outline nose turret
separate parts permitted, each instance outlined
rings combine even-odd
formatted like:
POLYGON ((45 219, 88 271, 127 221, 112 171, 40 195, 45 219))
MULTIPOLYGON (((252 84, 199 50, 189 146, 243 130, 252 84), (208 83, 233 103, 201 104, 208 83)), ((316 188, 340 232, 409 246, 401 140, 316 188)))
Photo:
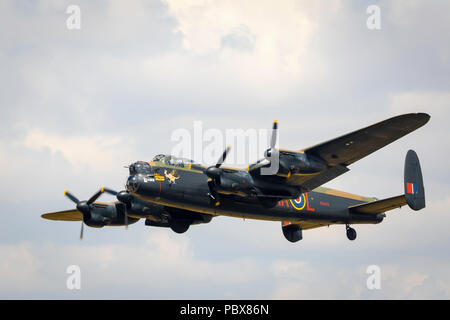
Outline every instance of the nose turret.
POLYGON ((134 163, 129 166, 129 173, 131 177, 131 175, 142 174, 150 174, 152 173, 152 169, 149 163, 143 161, 139 161, 134 163))
POLYGON ((126 183, 126 190, 133 194, 137 192, 141 185, 143 181, 143 176, 140 174, 134 174, 129 176, 126 183))
POLYGON ((145 175, 141 173, 129 176, 126 184, 126 188, 128 192, 135 196, 144 200, 151 200, 156 197, 159 197, 161 192, 161 187, 160 182, 156 181, 153 176, 145 175))

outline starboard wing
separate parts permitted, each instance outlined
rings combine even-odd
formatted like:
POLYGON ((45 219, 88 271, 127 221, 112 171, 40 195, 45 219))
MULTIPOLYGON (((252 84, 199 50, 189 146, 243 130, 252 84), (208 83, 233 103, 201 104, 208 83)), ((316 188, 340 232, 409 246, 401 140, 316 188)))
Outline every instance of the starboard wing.
POLYGON ((333 166, 340 165, 347 166, 365 157, 408 134, 425 125, 430 119, 430 115, 423 113, 412 113, 398 116, 391 118, 370 126, 303 150, 304 153, 317 156, 326 161, 329 166, 333 166))
POLYGON ((412 132, 425 125, 429 121, 430 115, 423 113, 411 113, 397 116, 331 140, 300 151, 304 153, 324 160, 329 167, 325 170, 313 175, 295 174, 287 178, 287 184, 295 186, 301 186, 304 191, 310 191, 332 180, 346 172, 349 171, 348 166, 412 132))

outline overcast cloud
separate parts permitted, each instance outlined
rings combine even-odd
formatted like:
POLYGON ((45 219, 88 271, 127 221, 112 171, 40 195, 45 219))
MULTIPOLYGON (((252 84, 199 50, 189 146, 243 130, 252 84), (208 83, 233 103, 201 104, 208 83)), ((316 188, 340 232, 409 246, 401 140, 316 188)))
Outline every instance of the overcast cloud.
POLYGON ((0 195, 2 222, 0 226, 0 298, 87 298, 294 299, 327 298, 448 299, 450 295, 450 234, 449 135, 450 107, 450 2, 444 0, 346 1, 220 1, 138 0, 128 1, 4 0, 0 2, 0 195), (171 153, 171 133, 180 127, 192 130, 194 121, 201 121, 204 128, 268 129, 275 118, 280 122, 280 147, 298 150, 398 114, 427 111, 432 117, 428 125, 350 167, 351 171, 326 185, 351 192, 381 198, 402 194, 404 156, 409 149, 415 149, 421 158, 427 194, 427 208, 418 214, 406 208, 390 212, 382 225, 357 226, 358 240, 348 242, 343 225, 304 232, 304 240, 294 245, 284 240, 279 223, 219 218, 206 225, 192 227, 186 234, 178 235, 166 229, 149 228, 141 221, 128 228, 85 229, 85 241, 78 241, 80 224, 41 220, 41 213, 72 208, 72 203, 62 196, 65 188, 84 200, 104 185, 121 191, 128 173, 123 167, 137 160, 149 160, 157 153, 171 153), (75 264, 82 268, 82 290, 69 291, 66 287, 66 267, 75 264), (367 290, 367 266, 379 265, 382 273, 382 290, 367 290), (381 8, 381 30, 368 30, 366 7, 375 4, 381 8), (81 30, 67 30, 67 6, 78 5, 81 10, 81 30))

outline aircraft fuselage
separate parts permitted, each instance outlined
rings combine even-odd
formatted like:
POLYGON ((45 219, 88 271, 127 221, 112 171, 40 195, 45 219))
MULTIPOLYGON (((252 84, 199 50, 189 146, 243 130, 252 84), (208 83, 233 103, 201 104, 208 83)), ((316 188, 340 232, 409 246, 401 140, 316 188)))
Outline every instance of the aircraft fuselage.
POLYGON ((128 178, 127 187, 128 191, 136 197, 142 200, 177 208, 217 216, 227 216, 239 218, 275 221, 304 221, 319 222, 325 225, 336 224, 380 223, 385 215, 351 215, 348 208, 352 206, 370 202, 375 200, 330 189, 320 188, 310 192, 302 194, 296 199, 285 199, 277 201, 270 207, 266 206, 255 196, 246 198, 230 195, 221 195, 219 206, 212 203, 207 183, 208 178, 201 170, 163 166, 152 166, 154 171, 153 175, 138 174, 132 175, 128 178))

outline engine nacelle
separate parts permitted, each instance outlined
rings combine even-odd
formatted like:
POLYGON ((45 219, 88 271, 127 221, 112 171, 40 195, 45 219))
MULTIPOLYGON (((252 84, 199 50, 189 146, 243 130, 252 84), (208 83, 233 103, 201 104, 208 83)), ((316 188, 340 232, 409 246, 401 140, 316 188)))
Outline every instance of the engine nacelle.
POLYGON ((136 218, 147 218, 156 221, 160 221, 164 210, 164 206, 154 203, 145 202, 136 198, 134 198, 128 210, 128 216, 136 218))
MULTIPOLYGON (((84 215, 83 220, 86 225, 93 227, 100 228, 106 226, 121 226, 125 225, 126 206, 122 203, 110 204, 103 204, 95 203, 91 205, 90 210, 88 215, 84 215)), ((128 225, 136 222, 140 219, 135 219, 128 217, 128 225)))
POLYGON ((289 173, 293 174, 298 173, 304 173, 308 174, 313 173, 317 173, 323 171, 327 168, 327 164, 323 161, 313 156, 302 153, 297 153, 285 151, 280 151, 279 160, 279 173, 289 173))
POLYGON ((254 184, 253 179, 249 173, 240 171, 240 172, 233 171, 229 172, 224 170, 220 177, 219 183, 215 185, 218 193, 225 194, 232 194, 242 196, 246 196, 252 194, 254 190, 254 184))

